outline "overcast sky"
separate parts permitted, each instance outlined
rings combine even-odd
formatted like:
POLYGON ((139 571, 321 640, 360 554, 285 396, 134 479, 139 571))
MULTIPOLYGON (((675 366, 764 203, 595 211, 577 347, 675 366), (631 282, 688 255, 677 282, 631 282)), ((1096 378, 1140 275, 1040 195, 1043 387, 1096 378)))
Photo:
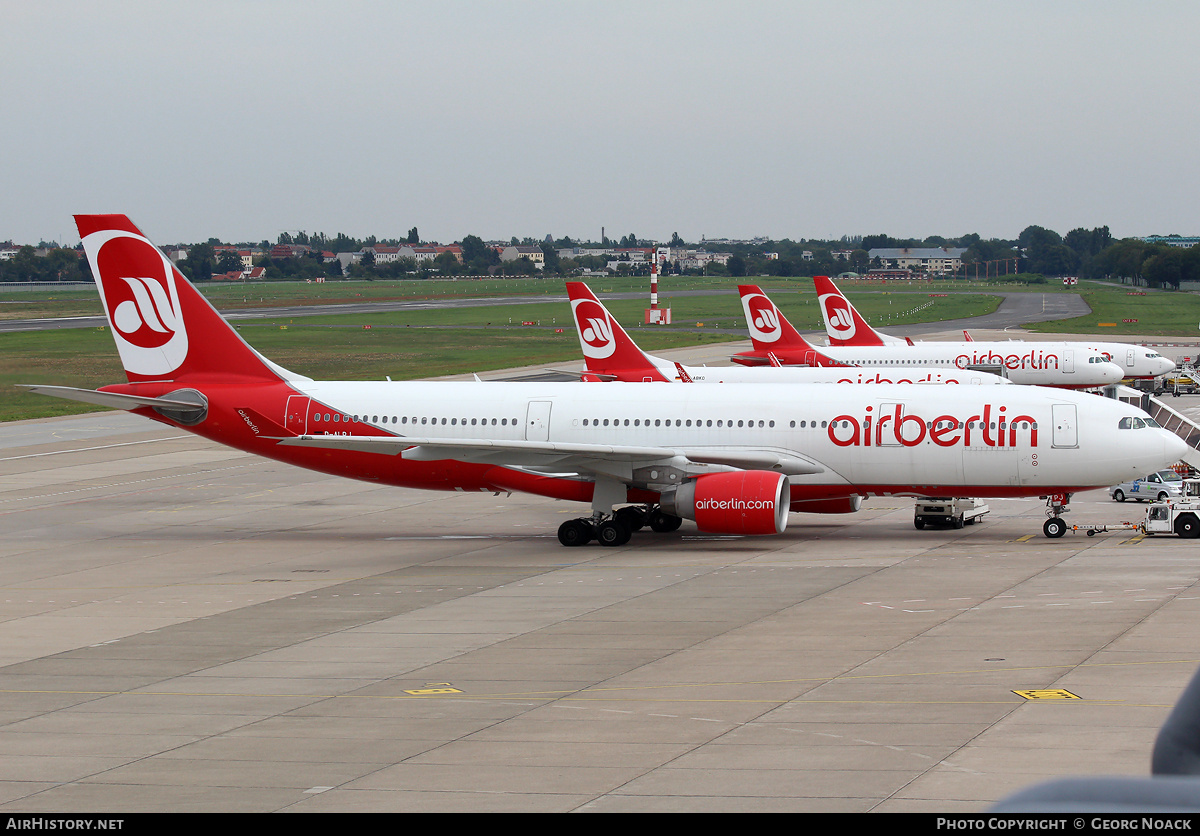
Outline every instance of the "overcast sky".
POLYGON ((1200 234, 1199 4, 1181 1, 817 2, 354 2, 185 2, 0 0, 0 240, 77 242, 73 212, 124 212, 158 242, 274 240, 282 230, 400 237, 416 225, 425 241, 553 235, 587 239, 609 236, 822 238, 858 234, 1014 237, 1030 223, 1059 231, 1109 224, 1114 235, 1200 234))

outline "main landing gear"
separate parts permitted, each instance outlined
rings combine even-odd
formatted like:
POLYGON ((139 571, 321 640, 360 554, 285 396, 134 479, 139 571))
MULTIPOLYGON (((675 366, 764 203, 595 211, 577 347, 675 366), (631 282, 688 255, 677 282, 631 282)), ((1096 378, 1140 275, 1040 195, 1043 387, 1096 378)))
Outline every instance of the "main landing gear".
POLYGON ((582 546, 594 539, 602 546, 613 547, 626 544, 634 532, 648 525, 652 530, 662 533, 678 530, 682 522, 682 518, 664 512, 656 506, 625 506, 608 515, 595 511, 591 517, 568 520, 558 528, 558 538, 561 544, 569 547, 582 546))
POLYGON ((1047 497, 1047 519, 1043 526, 1043 532, 1047 538, 1060 538, 1065 534, 1069 527, 1062 517, 1069 509, 1069 502, 1072 494, 1055 494, 1047 497))

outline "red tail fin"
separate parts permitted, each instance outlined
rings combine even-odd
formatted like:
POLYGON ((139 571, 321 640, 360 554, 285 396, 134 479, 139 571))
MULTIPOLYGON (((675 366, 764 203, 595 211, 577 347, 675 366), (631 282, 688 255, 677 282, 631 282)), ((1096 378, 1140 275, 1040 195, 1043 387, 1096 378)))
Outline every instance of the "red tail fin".
POLYGON ((567 281, 566 286, 571 303, 578 335, 587 368, 591 372, 613 375, 623 381, 668 381, 653 360, 638 347, 584 283, 567 281))
POLYGON ((804 339, 758 286, 739 284, 738 288, 748 327, 755 349, 769 351, 812 350, 813 346, 804 339))
POLYGON ((217 379, 224 381, 249 380, 278 381, 288 373, 270 364, 243 340, 155 246, 123 215, 79 215, 75 217, 124 369, 130 382, 217 379))
POLYGON ((820 306, 831 345, 876 346, 885 344, 883 337, 871 328, 865 320, 841 293, 827 276, 816 276, 814 280, 820 306))

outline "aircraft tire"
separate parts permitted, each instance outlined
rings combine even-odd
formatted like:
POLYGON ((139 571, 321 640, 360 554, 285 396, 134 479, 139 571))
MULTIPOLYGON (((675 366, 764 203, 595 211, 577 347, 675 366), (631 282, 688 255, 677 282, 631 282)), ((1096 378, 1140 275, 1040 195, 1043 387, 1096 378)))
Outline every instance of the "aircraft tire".
POLYGON ((1067 527, 1065 522, 1057 517, 1052 517, 1047 519, 1043 527, 1044 535, 1049 538, 1060 538, 1066 533, 1067 527))
POLYGON ((575 519, 564 522, 558 529, 558 538, 561 544, 568 547, 576 547, 586 545, 592 538, 591 526, 584 519, 575 519))
POLYGON ((647 524, 647 517, 642 508, 634 506, 627 506, 616 511, 614 515, 618 520, 622 521, 631 532, 637 532, 647 524))
POLYGON ((600 524, 596 530, 596 538, 600 545, 608 547, 615 547, 623 545, 631 539, 631 533, 628 527, 619 520, 615 519, 609 519, 600 524))
POLYGON ((660 509, 656 509, 650 516, 649 524, 652 530, 659 533, 668 533, 676 530, 682 525, 682 518, 677 516, 671 515, 664 512, 660 509))

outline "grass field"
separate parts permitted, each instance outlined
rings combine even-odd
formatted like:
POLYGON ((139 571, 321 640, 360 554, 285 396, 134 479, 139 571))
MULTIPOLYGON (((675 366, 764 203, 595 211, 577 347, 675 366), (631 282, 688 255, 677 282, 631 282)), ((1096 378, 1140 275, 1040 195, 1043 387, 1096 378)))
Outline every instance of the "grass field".
MULTIPOLYGON (((550 302, 361 315, 280 318, 238 326, 246 341, 288 369, 319 379, 407 379, 492 370, 541 363, 569 363, 581 359, 567 304, 550 302)), ((0 334, 0 421, 94 411, 94 407, 28 394, 14 383, 42 383, 93 388, 125 379, 106 328, 0 334)), ((564 294, 558 280, 509 279, 474 281, 341 282, 321 284, 279 283, 247 287, 206 287, 205 294, 222 309, 250 307, 398 299, 564 294)), ((604 301, 646 351, 738 339, 746 333, 733 279, 668 279, 662 281, 662 306, 672 307, 674 325, 665 328, 640 325, 647 299, 604 301), (672 296, 672 290, 709 289, 727 292, 709 296, 672 296)), ((977 316, 994 310, 1000 300, 986 291, 1067 292, 1059 285, 1026 287, 971 282, 965 294, 963 282, 878 283, 846 282, 843 288, 859 310, 877 327, 977 316), (928 295, 952 290, 960 292, 940 298, 928 295)), ((1036 326, 1037 330, 1085 333, 1195 335, 1200 315, 1200 296, 1184 293, 1153 293, 1136 297, 1121 289, 1086 285, 1080 290, 1095 312, 1088 317, 1036 326), (1116 322, 1117 328, 1100 327, 1100 322, 1116 322)), ((66 293, 61 291, 0 293, 0 316, 21 308, 20 318, 101 313, 94 288, 66 293)), ((798 328, 806 331, 822 329, 811 279, 744 279, 761 284, 798 328)), ((609 293, 647 290, 646 278, 597 280, 591 285, 602 299, 609 293)))

